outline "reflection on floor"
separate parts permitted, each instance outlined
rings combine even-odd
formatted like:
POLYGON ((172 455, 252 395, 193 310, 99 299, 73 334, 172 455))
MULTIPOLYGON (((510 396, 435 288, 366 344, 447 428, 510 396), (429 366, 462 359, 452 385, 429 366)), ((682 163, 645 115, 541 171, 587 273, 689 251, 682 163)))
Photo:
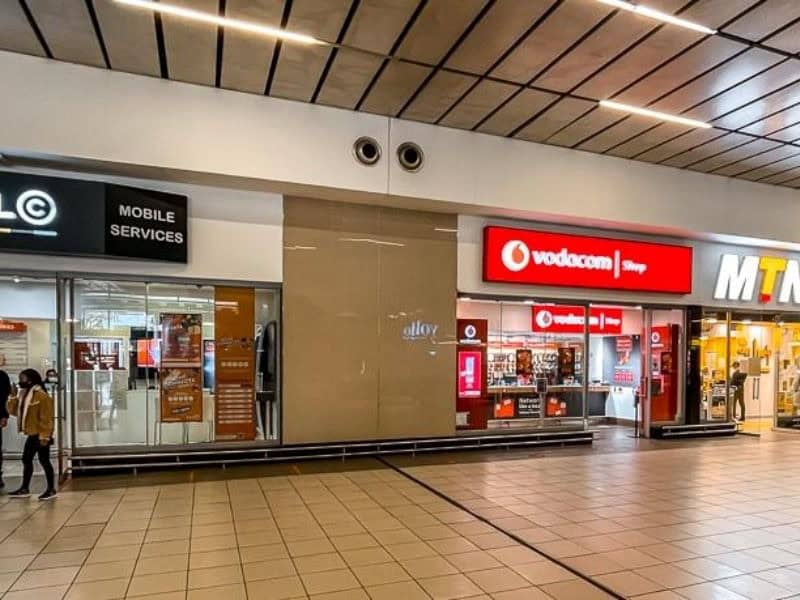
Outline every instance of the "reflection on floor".
POLYGON ((772 430, 774 426, 774 419, 771 417, 765 417, 763 418, 749 418, 739 424, 740 431, 744 433, 754 434, 758 435, 772 430))
POLYGON ((769 432, 761 437, 743 436, 718 440, 666 441, 634 439, 626 429, 604 428, 595 447, 483 453, 473 452, 394 457, 386 462, 368 459, 167 472, 135 477, 98 477, 70 481, 58 501, 44 506, 0 498, 0 596, 5 600, 32 598, 84 599, 133 597, 154 600, 314 598, 333 600, 398 600, 464 598, 487 600, 634 598, 638 600, 772 599, 797 597, 800 586, 800 484, 791 476, 800 459, 800 438, 790 433, 769 432))

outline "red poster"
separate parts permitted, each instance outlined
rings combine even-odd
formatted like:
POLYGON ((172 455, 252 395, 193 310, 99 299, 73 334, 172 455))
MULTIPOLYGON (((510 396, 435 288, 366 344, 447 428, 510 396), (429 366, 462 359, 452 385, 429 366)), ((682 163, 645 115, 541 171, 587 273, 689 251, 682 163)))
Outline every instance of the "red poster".
POLYGON ((170 366, 177 367, 202 367, 202 315, 198 314, 172 313, 160 313, 162 347, 161 366, 165 368, 170 366))
POLYGON ((12 321, 0 319, 0 332, 4 332, 23 333, 27 331, 27 325, 23 322, 12 321))
POLYGON ((156 368, 159 366, 160 358, 159 356, 160 352, 159 340, 155 339, 141 339, 136 340, 137 356, 137 366, 141 368, 147 367, 156 368))
POLYGON ((692 293, 692 247, 644 242, 489 226, 484 229, 483 273, 485 281, 534 285, 557 286, 682 294, 692 293))
POLYGON ((655 326, 651 328, 651 342, 650 346, 651 350, 658 350, 665 349, 669 350, 671 346, 670 326, 655 326))
POLYGON ((616 338, 616 352, 628 352, 632 351, 633 347, 633 341, 631 336, 621 336, 616 338))
POLYGON ((113 370, 121 368, 120 359, 120 342, 107 340, 96 340, 92 341, 74 341, 73 346, 73 368, 76 370, 113 370))
POLYGON ((482 384, 483 372, 482 352, 470 350, 458 350, 458 398, 480 398, 484 393, 482 384))
MULTIPOLYGON (((584 307, 580 306, 556 305, 541 305, 532 307, 532 331, 542 333, 568 333, 583 334, 584 330, 585 316, 584 307)), ((602 334, 613 335, 622 333, 622 322, 623 314, 622 309, 597 307, 591 307, 589 332, 593 334, 602 334)))

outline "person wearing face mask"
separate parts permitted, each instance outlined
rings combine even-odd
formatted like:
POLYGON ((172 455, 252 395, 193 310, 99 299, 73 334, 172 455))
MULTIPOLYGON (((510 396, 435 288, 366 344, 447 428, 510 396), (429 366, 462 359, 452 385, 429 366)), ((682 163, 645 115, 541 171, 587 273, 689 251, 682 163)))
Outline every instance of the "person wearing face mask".
POLYGON ((38 497, 40 501, 51 500, 57 496, 53 466, 50 461, 50 448, 53 442, 54 420, 54 401, 44 389, 44 383, 40 374, 35 369, 26 369, 19 374, 18 383, 20 390, 17 396, 10 398, 8 404, 9 412, 17 418, 19 432, 27 436, 22 455, 23 469, 22 484, 19 489, 9 494, 9 498, 29 498, 31 494, 29 488, 33 473, 33 458, 37 456, 46 476, 47 490, 38 497))
POLYGON ((4 370, 0 369, 0 490, 4 489, 5 485, 2 478, 3 470, 3 459, 2 446, 3 442, 2 431, 7 426, 9 415, 7 408, 7 402, 12 390, 11 382, 9 376, 4 370))

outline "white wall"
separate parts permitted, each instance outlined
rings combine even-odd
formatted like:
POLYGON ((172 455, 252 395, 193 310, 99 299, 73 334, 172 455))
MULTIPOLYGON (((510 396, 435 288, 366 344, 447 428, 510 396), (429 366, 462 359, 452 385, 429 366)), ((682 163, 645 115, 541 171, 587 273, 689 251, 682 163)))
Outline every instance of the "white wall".
POLYGON ((213 175, 281 191, 314 190, 314 197, 357 200, 476 214, 488 214, 645 231, 658 231, 695 237, 721 234, 800 244, 800 195, 797 191, 566 149, 336 109, 127 74, 0 51, 0 79, 3 83, 3 109, 0 113, 0 152, 15 156, 73 159, 128 167, 143 173, 170 174, 169 178, 213 175), (422 146, 427 162, 418 174, 401 171, 392 154, 399 143, 411 139, 422 146), (362 167, 353 159, 351 145, 361 134, 376 137, 386 157, 375 167, 362 167))
MULTIPOLYGON (((0 318, 15 320, 36 319, 56 319, 56 296, 55 283, 24 281, 18 284, 5 280, 0 282, 0 318)), ((0 264, 5 264, 0 257, 0 264)))
POLYGON ((26 168, 16 170, 40 174, 102 181, 181 194, 188 196, 189 220, 188 262, 184 264, 99 258, 55 257, 26 254, 0 253, 0 270, 43 270, 52 271, 172 276, 185 278, 269 282, 282 282, 283 222, 282 196, 276 194, 110 176, 91 176, 79 173, 26 168))

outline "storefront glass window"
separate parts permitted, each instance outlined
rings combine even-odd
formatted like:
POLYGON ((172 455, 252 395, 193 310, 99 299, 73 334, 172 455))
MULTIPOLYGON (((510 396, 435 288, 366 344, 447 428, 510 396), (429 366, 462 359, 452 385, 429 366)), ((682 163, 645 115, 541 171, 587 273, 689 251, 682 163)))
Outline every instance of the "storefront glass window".
POLYGON ((279 373, 278 330, 280 298, 277 290, 171 283, 147 283, 76 279, 72 288, 70 369, 70 392, 74 414, 75 446, 85 447, 141 445, 156 446, 238 441, 277 441, 279 373))

